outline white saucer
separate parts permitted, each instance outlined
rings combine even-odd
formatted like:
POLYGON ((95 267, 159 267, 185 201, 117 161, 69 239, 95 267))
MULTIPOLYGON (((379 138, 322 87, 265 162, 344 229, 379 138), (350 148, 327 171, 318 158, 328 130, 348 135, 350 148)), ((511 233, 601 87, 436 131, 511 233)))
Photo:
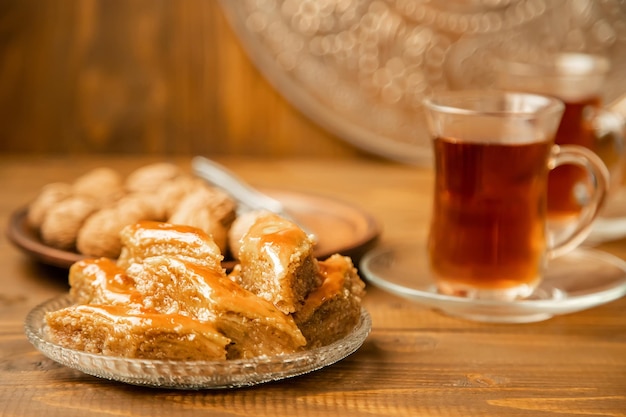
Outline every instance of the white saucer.
POLYGON ((429 272, 425 243, 415 243, 394 247, 381 247, 368 252, 361 261, 360 268, 365 278, 371 283, 389 292, 434 308, 449 315, 476 321, 508 323, 523 323, 547 320, 555 315, 571 313, 603 304, 619 298, 626 294, 626 262, 612 255, 593 249, 579 248, 550 262, 544 280, 530 298, 516 301, 475 300, 438 293, 429 272))

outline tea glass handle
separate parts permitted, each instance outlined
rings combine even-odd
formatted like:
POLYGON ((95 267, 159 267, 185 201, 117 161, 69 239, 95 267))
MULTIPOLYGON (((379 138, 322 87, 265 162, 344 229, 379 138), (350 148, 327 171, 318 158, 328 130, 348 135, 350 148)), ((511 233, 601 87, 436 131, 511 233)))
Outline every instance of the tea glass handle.
POLYGON ((620 116, 624 120, 626 120, 626 93, 625 93, 609 103, 607 108, 610 112, 620 116))
POLYGON ((547 257, 552 259, 571 251, 581 244, 590 233, 593 221, 596 217, 605 200, 609 185, 609 172, 605 164, 595 153, 588 149, 577 145, 554 145, 549 163, 550 170, 562 165, 570 164, 579 166, 587 171, 589 184, 592 190, 588 201, 584 206, 575 222, 575 227, 567 236, 548 248, 547 257))
MULTIPOLYGON (((616 112, 614 108, 597 110, 592 118, 593 124, 593 128, 596 139, 594 146, 596 152, 603 160, 609 171, 611 181, 610 185, 610 189, 619 186, 622 178, 622 171, 626 162, 626 114, 616 112)), ((626 111, 626 103, 622 109, 622 111, 626 111)))

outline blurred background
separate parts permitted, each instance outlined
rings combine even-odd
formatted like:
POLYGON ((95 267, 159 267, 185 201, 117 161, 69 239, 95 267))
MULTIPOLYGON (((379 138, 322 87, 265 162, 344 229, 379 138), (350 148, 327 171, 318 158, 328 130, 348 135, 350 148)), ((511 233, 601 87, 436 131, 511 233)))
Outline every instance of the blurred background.
POLYGON ((0 153, 117 153, 276 156, 347 156, 373 154, 404 162, 421 163, 428 153, 419 113, 421 99, 435 89, 490 88, 494 61, 503 57, 523 57, 560 51, 589 52, 608 56, 614 64, 605 90, 607 101, 626 89, 626 1, 616 0, 227 0, 4 0, 0 1, 0 153))

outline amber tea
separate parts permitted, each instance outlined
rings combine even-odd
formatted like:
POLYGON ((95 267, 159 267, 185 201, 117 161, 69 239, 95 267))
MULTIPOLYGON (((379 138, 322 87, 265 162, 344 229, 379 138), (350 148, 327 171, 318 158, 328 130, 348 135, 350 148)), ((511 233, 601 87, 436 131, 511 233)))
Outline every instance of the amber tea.
MULTIPOLYGON (((584 200, 585 192, 577 193, 577 187, 581 187, 585 182, 586 171, 582 168, 568 165, 557 168, 549 175, 548 186, 549 193, 548 202, 548 209, 551 214, 559 217, 572 215, 579 212, 584 200)), ((596 97, 577 102, 565 102, 565 109, 561 123, 555 137, 555 143, 560 144, 574 144, 582 146, 597 152, 596 147, 598 140, 589 114, 601 107, 601 100, 596 97)))
MULTIPOLYGON (((604 119, 601 96, 603 84, 610 66, 608 60, 599 56, 577 53, 560 53, 550 57, 537 58, 524 62, 500 62, 498 82, 499 87, 516 91, 524 91, 537 94, 544 94, 562 100, 565 105, 563 116, 555 137, 555 142, 560 145, 571 144, 583 146, 600 155, 613 171, 617 166, 614 161, 622 151, 618 138, 608 141, 601 137, 604 129, 598 129, 596 125, 607 123, 599 121, 604 119)), ((548 182, 548 215, 555 220, 561 219, 565 220, 578 215, 590 191, 586 187, 586 171, 576 166, 562 166, 550 172, 548 182)))
POLYGON ((435 179, 432 215, 428 243, 430 270, 439 291, 448 295, 503 300, 529 297, 542 279, 547 261, 576 247, 588 234, 591 223, 606 192, 608 173, 602 162, 593 152, 579 145, 554 146, 554 138, 564 106, 561 101, 543 96, 529 94, 496 92, 443 92, 425 102, 428 127, 434 143, 435 179), (552 169, 569 165, 582 168, 590 191, 590 198, 572 232, 556 245, 550 242, 547 236, 548 177, 552 169))
POLYGON ((432 271, 439 277, 447 282, 474 287, 505 288, 521 285, 533 286, 540 278, 545 248, 545 231, 547 162, 552 145, 552 141, 524 144, 463 143, 447 138, 436 138, 434 142, 436 169, 434 208, 429 245, 432 271))

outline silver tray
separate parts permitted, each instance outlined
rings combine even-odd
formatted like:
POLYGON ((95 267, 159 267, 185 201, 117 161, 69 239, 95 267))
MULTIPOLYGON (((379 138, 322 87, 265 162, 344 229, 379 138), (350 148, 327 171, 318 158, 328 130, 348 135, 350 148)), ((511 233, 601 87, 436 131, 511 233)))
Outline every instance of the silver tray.
POLYGON ((626 13, 623 0, 608 0, 582 3, 565 0, 401 0, 285 1, 221 0, 220 4, 230 24, 252 62, 283 97, 313 121, 335 135, 366 151, 409 164, 427 166, 432 164, 430 141, 422 114, 421 101, 434 91, 447 90, 493 88, 494 66, 499 59, 525 59, 531 56, 545 56, 557 51, 579 51, 608 55, 614 69, 606 86, 607 100, 613 94, 624 90, 626 61, 623 21, 626 13))

